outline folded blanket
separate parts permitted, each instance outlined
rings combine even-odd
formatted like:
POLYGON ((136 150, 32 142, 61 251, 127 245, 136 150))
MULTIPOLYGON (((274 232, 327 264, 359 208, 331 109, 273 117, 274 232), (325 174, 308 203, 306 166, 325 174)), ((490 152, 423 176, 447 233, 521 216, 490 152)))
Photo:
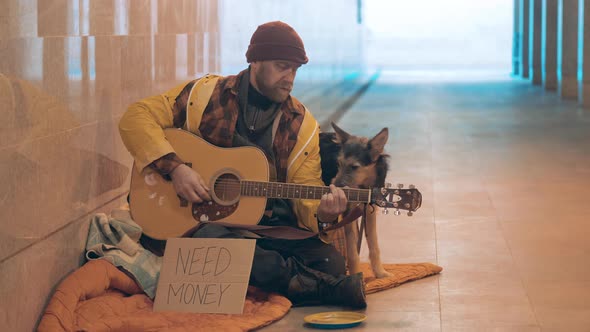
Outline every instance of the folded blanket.
POLYGON ((363 273, 366 286, 365 289, 367 294, 369 294, 395 287, 407 282, 420 279, 440 273, 444 268, 434 264, 425 262, 425 263, 388 264, 383 264, 384 269, 389 272, 391 276, 379 279, 375 277, 369 263, 361 263, 361 271, 363 273))
POLYGON ((142 233, 142 228, 131 219, 130 212, 124 209, 116 209, 112 211, 110 217, 103 213, 99 213, 94 215, 91 221, 88 234, 86 246, 86 256, 88 260, 104 259, 116 266, 121 268, 132 275, 147 295, 152 299, 155 297, 155 293, 160 270, 162 262, 162 257, 157 256, 144 248, 138 243, 142 233))
POLYGON ((127 332, 144 331, 248 331, 265 326, 283 317, 290 309, 291 303, 288 299, 277 294, 267 293, 253 287, 249 287, 242 315, 218 314, 203 314, 172 312, 152 312, 153 302, 143 292, 133 279, 105 260, 96 260, 89 262, 71 274, 58 286, 49 303, 41 320, 38 331, 103 331, 108 332, 123 331, 127 332))

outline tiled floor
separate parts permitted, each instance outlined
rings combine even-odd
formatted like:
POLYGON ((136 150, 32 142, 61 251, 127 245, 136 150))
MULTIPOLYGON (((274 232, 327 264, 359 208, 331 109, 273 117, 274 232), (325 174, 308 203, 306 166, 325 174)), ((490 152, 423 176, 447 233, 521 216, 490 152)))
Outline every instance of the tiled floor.
MULTIPOLYGON (((522 81, 447 83, 408 83, 383 75, 338 123, 341 127, 356 134, 370 136, 385 126, 391 128, 387 150, 391 155, 391 183, 416 184, 423 194, 423 206, 413 217, 388 215, 379 217, 379 229, 383 261, 389 263, 429 261, 445 268, 441 274, 368 296, 367 321, 352 330, 387 331, 590 331, 590 204, 586 203, 590 195, 590 110, 582 110, 575 101, 562 101, 556 94, 522 81)), ((302 324, 306 314, 343 309, 335 307, 293 308, 284 319, 264 329, 268 331, 296 331, 309 328, 302 324)), ((318 120, 325 118, 327 109, 316 111, 318 120)), ((367 259, 366 246, 361 255, 367 259)))

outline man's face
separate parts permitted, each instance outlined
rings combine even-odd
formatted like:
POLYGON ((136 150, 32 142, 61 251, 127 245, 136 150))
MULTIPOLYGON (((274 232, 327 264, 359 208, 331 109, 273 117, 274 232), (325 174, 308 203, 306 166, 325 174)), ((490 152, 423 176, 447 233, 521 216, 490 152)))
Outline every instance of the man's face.
POLYGON ((286 100, 292 90, 297 70, 301 65, 295 62, 280 60, 271 60, 267 61, 262 61, 251 63, 251 74, 254 82, 252 82, 255 88, 263 95, 275 102, 280 103, 286 100))

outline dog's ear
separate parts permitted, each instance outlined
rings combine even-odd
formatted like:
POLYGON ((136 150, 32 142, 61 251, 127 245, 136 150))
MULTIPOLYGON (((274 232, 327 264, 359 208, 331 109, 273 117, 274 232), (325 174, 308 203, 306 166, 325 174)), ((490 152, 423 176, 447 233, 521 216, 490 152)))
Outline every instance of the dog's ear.
POLYGON ((388 128, 383 128, 380 132, 369 141, 369 144, 371 148, 370 152, 372 161, 375 162, 383 152, 384 148, 385 145, 388 139, 388 128))
POLYGON ((331 124, 334 130, 335 130, 336 136, 338 142, 337 143, 343 144, 349 139, 351 135, 347 133, 336 125, 334 122, 331 122, 331 124))

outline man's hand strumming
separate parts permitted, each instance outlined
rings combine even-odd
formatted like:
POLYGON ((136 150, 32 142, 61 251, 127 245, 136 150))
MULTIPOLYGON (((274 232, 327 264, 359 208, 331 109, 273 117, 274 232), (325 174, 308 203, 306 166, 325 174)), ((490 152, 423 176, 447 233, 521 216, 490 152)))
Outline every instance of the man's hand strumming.
POLYGON ((210 201, 209 189, 200 174, 195 171, 185 164, 181 164, 172 171, 171 176, 174 188, 178 195, 193 203, 201 203, 204 201, 210 201))

